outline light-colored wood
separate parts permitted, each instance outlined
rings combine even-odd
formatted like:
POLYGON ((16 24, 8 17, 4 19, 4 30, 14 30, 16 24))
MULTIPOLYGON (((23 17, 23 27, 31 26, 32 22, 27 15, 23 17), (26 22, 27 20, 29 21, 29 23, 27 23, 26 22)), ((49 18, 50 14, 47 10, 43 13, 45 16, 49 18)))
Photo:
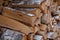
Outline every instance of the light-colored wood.
POLYGON ((48 26, 43 24, 40 25, 40 30, 44 31, 47 30, 48 26))
POLYGON ((50 5, 50 10, 51 12, 55 12, 57 8, 57 2, 53 2, 51 6, 50 5))
POLYGON ((27 36, 25 34, 22 39, 23 40, 27 40, 27 36))
POLYGON ((41 31, 41 30, 37 32, 39 34, 43 36, 46 35, 47 31, 41 31))
POLYGON ((20 31, 26 34, 27 35, 32 32, 34 32, 33 29, 21 23, 11 19, 4 16, 1 16, 0 14, 0 24, 4 25, 8 25, 5 27, 9 28, 20 31))
POLYGON ((39 24, 41 24, 40 20, 42 19, 39 18, 37 19, 36 19, 35 23, 34 21, 35 26, 39 26, 39 24))
POLYGON ((8 6, 8 8, 4 7, 3 14, 5 16, 18 20, 30 25, 34 26, 34 23, 37 18, 34 14, 28 13, 30 14, 25 13, 27 14, 24 14, 23 11, 22 12, 11 9, 10 10, 8 6))
POLYGON ((55 0, 58 4, 59 7, 60 5, 60 0, 55 0))
POLYGON ((60 29, 58 29, 58 37, 60 37, 60 29))
POLYGON ((53 2, 53 0, 46 0, 45 2, 47 6, 51 6, 51 5, 53 2))
POLYGON ((28 35, 28 40, 33 40, 35 34, 33 33, 28 35))

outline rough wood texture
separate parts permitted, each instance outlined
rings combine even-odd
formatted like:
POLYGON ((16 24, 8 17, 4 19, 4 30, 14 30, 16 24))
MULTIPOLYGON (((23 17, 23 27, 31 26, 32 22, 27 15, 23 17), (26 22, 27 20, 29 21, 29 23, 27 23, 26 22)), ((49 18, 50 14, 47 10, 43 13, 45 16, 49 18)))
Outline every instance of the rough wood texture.
POLYGON ((33 32, 33 29, 21 23, 14 20, 8 18, 0 15, 0 24, 5 25, 7 25, 7 28, 9 28, 20 31, 26 34, 27 35, 32 32, 33 32))
POLYGON ((15 10, 15 11, 12 9, 4 8, 3 13, 3 15, 9 17, 23 22, 32 26, 34 26, 34 23, 37 18, 34 14, 28 13, 30 14, 25 13, 25 15, 22 10, 22 12, 18 11, 15 10))

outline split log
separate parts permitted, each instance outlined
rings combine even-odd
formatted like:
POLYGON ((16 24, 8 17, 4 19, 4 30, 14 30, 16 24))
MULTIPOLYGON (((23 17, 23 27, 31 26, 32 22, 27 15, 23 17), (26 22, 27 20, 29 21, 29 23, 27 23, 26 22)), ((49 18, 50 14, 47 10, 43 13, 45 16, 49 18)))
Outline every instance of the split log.
POLYGON ((23 22, 32 26, 34 26, 34 23, 37 18, 34 14, 25 12, 23 11, 19 11, 14 9, 8 8, 10 7, 5 7, 3 11, 3 15, 13 19, 19 20, 19 21, 23 22))
POLYGON ((14 20, 7 17, 3 16, 0 15, 0 24, 2 25, 6 25, 6 27, 14 30, 20 31, 26 34, 27 35, 30 33, 34 32, 33 29, 21 23, 14 20))

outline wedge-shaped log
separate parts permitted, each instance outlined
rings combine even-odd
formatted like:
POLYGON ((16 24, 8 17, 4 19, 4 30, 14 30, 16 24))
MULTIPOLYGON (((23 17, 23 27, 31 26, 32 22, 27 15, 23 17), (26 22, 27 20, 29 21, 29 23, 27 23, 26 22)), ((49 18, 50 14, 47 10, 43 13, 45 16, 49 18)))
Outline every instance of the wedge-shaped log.
POLYGON ((24 11, 20 11, 13 9, 12 9, 8 7, 4 7, 3 14, 5 16, 18 20, 25 23, 30 25, 33 26, 34 26, 34 23, 37 18, 34 14, 25 12, 24 11))
POLYGON ((4 25, 8 25, 5 27, 12 29, 23 32, 24 33, 27 35, 32 32, 34 32, 33 29, 21 23, 11 19, 7 17, 1 16, 0 14, 0 24, 4 25))

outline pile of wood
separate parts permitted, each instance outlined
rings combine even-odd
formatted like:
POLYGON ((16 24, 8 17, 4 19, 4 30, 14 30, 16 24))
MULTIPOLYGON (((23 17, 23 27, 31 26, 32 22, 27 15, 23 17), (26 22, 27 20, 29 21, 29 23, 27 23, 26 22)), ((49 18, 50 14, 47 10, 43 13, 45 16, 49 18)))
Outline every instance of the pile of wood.
MULTIPOLYGON (((4 1, 3 5, 4 3, 2 10, 2 15, 0 15, 0 26, 4 28, 13 29, 11 30, 17 31, 21 33, 23 33, 21 34, 25 37, 20 40, 60 40, 60 6, 58 6, 57 2, 56 2, 53 0, 7 0, 9 1, 5 0, 4 1)), ((7 37, 3 35, 5 34, 3 32, 2 36, 3 34, 2 39, 5 40, 7 39, 10 40, 9 37, 10 39, 10 35, 8 38, 4 39, 3 37, 7 37)), ((11 40, 13 40, 12 37, 11 40)), ((6 34, 6 31, 5 32, 6 34)))

